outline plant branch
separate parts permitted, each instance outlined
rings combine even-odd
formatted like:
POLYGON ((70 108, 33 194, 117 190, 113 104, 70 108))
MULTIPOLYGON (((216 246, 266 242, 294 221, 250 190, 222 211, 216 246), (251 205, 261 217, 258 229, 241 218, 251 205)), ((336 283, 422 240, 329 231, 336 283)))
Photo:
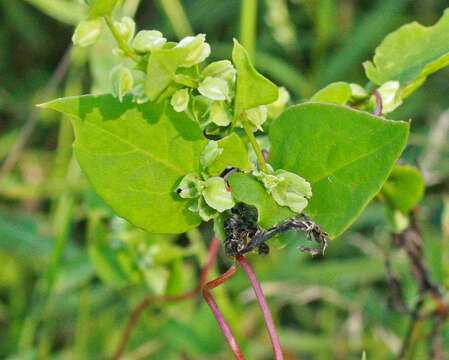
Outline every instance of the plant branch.
POLYGON ((202 292, 204 298, 210 307, 225 337, 231 349, 237 360, 245 360, 245 359, 230 328, 212 296, 208 291, 218 286, 232 277, 238 268, 236 264, 234 264, 222 275, 216 279, 209 282, 204 285, 202 292))
POLYGON ((141 57, 133 51, 130 49, 128 45, 118 33, 116 28, 113 23, 112 18, 110 14, 106 15, 104 18, 112 34, 117 42, 120 49, 129 57, 133 60, 138 63, 141 61, 141 57))
POLYGON ((250 281, 264 317, 264 318, 271 342, 273 350, 275 356, 275 360, 284 360, 280 343, 274 324, 269 308, 259 282, 252 268, 246 259, 242 256, 237 256, 236 258, 239 262, 247 275, 250 281))
POLYGON ((221 241, 217 237, 213 237, 209 247, 207 260, 201 274, 199 282, 196 288, 191 291, 181 295, 173 296, 150 296, 146 298, 137 306, 129 319, 126 327, 123 333, 121 340, 113 358, 114 360, 118 360, 120 359, 128 341, 130 335, 137 323, 144 309, 154 302, 175 302, 189 299, 199 294, 204 283, 205 283, 207 276, 215 261, 221 241))
POLYGON ((259 164, 261 168, 264 173, 269 173, 268 168, 266 164, 264 156, 250 127, 249 123, 244 114, 241 114, 240 117, 241 122, 247 136, 256 154, 259 164))
POLYGON ((243 45, 247 50, 251 60, 254 61, 255 50, 256 46, 256 38, 257 16, 257 0, 243 0, 241 5, 240 22, 240 39, 243 45))

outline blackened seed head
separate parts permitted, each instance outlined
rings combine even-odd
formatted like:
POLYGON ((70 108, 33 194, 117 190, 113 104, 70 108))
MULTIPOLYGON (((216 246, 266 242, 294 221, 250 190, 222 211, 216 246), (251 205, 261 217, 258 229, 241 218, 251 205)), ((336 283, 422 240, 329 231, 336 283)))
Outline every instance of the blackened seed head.
POLYGON ((177 190, 176 188, 176 193, 179 194, 183 191, 181 190, 183 189, 179 188, 177 190))

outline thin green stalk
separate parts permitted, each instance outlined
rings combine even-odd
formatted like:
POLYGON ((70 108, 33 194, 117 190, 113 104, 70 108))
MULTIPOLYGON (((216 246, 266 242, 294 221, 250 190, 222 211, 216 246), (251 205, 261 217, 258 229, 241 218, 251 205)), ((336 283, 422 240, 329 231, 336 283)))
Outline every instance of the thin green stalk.
POLYGON ((180 39, 186 36, 192 35, 193 31, 187 16, 180 0, 160 0, 160 3, 170 22, 172 26, 177 37, 180 39))
POLYGON ((240 118, 242 125, 249 140, 256 154, 259 164, 261 168, 264 173, 269 173, 268 168, 263 155, 254 135, 252 131, 248 121, 245 116, 240 116, 240 118))
POLYGON ((240 20, 240 39, 242 44, 246 49, 249 55, 251 60, 254 61, 255 52, 256 46, 256 38, 257 16, 257 0, 242 0, 240 20))
POLYGON ((133 60, 138 63, 141 61, 141 57, 129 48, 128 44, 123 40, 117 31, 113 23, 111 15, 105 15, 104 18, 112 34, 117 42, 120 49, 129 57, 133 60))

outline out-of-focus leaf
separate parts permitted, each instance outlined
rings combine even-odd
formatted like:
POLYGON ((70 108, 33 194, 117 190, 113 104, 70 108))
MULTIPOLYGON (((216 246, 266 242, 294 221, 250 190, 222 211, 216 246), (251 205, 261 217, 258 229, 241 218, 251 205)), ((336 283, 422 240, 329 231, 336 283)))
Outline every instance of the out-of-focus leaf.
POLYGON ((94 18, 106 15, 111 13, 114 8, 116 3, 117 3, 117 0, 94 0, 93 4, 91 6, 89 13, 89 18, 94 18))
POLYGON ((24 0, 36 7, 49 16, 61 22, 66 23, 71 25, 75 25, 84 18, 86 17, 87 13, 87 8, 78 2, 74 1, 60 0, 24 0))
POLYGON ((449 65, 449 9, 447 9, 441 18, 435 25, 428 27, 423 26, 416 22, 405 25, 387 36, 380 45, 376 48, 373 62, 369 61, 365 62, 364 66, 367 77, 374 82, 379 85, 391 80, 400 82, 402 89, 402 97, 404 98, 408 96, 426 80, 427 76, 444 67, 449 65))
POLYGON ((421 174, 418 169, 408 166, 402 166, 396 165, 393 169, 387 180, 383 186, 380 194, 389 206, 400 211, 405 214, 409 212, 421 199, 424 193, 425 185, 421 174))
POLYGON ((312 197, 305 211, 315 221, 333 238, 342 233, 358 216, 374 195, 378 193, 405 145, 410 125, 404 122, 389 121, 367 113, 336 105, 317 103, 308 103, 292 107, 284 112, 272 125, 269 133, 272 144, 269 161, 275 168, 295 172, 309 182, 312 187, 312 197))

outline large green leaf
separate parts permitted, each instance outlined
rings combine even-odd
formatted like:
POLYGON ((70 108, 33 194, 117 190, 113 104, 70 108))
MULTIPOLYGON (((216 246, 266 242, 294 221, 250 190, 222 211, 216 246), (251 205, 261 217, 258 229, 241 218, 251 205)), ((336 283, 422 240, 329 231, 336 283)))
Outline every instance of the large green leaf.
POLYGON ((373 62, 368 61, 363 64, 368 78, 377 84, 382 84, 390 80, 396 80, 400 82, 403 89, 402 97, 406 97, 422 84, 429 75, 444 67, 449 65, 449 9, 446 10, 440 20, 434 26, 426 27, 416 22, 411 23, 403 26, 396 31, 388 35, 376 49, 373 62))
POLYGON ((265 228, 275 225, 288 218, 295 216, 295 214, 287 207, 278 205, 270 194, 268 194, 263 184, 260 182, 252 175, 243 173, 235 173, 230 175, 228 181, 231 188, 234 199, 238 202, 242 202, 256 207, 258 211, 258 223, 264 228, 265 228))
POLYGON ((409 130, 409 126, 406 122, 390 121, 350 108, 336 105, 317 103, 309 103, 292 107, 284 112, 271 126, 269 133, 272 143, 269 161, 274 167, 294 172, 311 182, 313 195, 305 211, 333 238, 342 233, 357 217, 374 195, 378 193, 405 145, 409 130))
POLYGON ((424 193, 425 185, 421 174, 418 169, 408 166, 395 166, 388 179, 383 186, 380 195, 391 208, 399 210, 405 214, 409 212, 421 199, 424 193))
POLYGON ((41 106, 49 108, 71 115, 76 135, 74 149, 79 163, 95 190, 115 212, 135 225, 153 233, 180 233, 198 225, 201 218, 187 209, 191 204, 174 193, 177 185, 184 175, 193 172, 199 172, 199 162, 200 154, 206 142, 199 127, 183 113, 176 113, 168 103, 156 103, 134 104, 128 96, 122 103, 110 95, 61 98, 41 106))

